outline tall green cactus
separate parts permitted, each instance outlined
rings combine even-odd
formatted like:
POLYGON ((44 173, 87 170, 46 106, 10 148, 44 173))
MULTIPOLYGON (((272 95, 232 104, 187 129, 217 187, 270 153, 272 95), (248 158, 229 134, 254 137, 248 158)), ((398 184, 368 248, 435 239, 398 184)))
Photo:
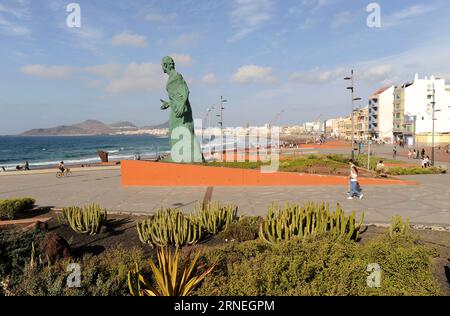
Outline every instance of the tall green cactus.
POLYGON ((335 238, 345 238, 353 240, 358 240, 364 216, 364 211, 360 222, 356 223, 356 213, 346 217, 339 204, 338 204, 334 213, 330 213, 329 206, 324 203, 320 204, 308 203, 302 206, 287 204, 283 209, 274 205, 270 207, 266 218, 260 227, 259 235, 261 239, 269 243, 274 243, 295 238, 303 239, 312 238, 325 234, 329 234, 335 238))
POLYGON ((78 233, 83 234, 95 235, 99 232, 102 225, 106 222, 107 218, 107 211, 101 208, 99 205, 94 204, 92 205, 83 207, 83 208, 78 207, 74 207, 64 208, 62 213, 65 223, 78 233))
POLYGON ((191 219, 199 225, 204 228, 205 232, 209 234, 215 235, 227 228, 229 225, 238 219, 237 214, 237 207, 230 205, 222 207, 220 203, 216 202, 200 206, 195 213, 191 215, 191 219))
POLYGON ((177 248, 197 243, 203 236, 203 228, 180 211, 176 209, 160 209, 155 215, 137 223, 137 228, 140 240, 144 243, 151 245, 152 247, 156 246, 160 247, 173 246, 177 247, 177 248))

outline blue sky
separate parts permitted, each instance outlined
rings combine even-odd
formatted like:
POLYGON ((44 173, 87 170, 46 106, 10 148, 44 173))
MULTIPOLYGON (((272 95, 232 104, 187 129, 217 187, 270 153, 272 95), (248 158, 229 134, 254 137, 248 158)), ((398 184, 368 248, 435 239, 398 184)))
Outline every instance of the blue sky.
POLYGON ((412 80, 416 72, 422 76, 434 74, 450 79, 450 52, 449 29, 450 2, 446 0, 417 1, 413 0, 378 1, 381 8, 381 28, 368 28, 366 20, 369 15, 365 8, 371 1, 349 0, 129 0, 80 0, 82 28, 69 28, 66 24, 68 0, 0 0, 0 134, 15 134, 31 128, 70 124, 89 119, 97 119, 109 123, 126 119, 139 125, 158 124, 167 120, 168 113, 159 110, 159 98, 166 98, 164 76, 161 72, 160 61, 164 55, 174 55, 178 69, 189 83, 194 114, 198 118, 203 118, 208 107, 218 102, 221 94, 229 100, 225 114, 225 125, 262 124, 270 122, 283 110, 278 124, 297 124, 310 120, 346 115, 349 111, 349 97, 343 77, 354 67, 357 75, 357 94, 364 99, 381 86, 412 80))

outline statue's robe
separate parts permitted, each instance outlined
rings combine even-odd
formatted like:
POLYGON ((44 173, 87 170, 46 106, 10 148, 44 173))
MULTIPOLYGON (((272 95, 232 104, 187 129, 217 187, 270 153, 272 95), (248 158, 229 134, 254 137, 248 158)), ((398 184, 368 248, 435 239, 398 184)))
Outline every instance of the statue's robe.
MULTIPOLYGON (((202 162, 204 159, 198 142, 195 136, 194 124, 192 110, 189 100, 189 96, 190 92, 186 82, 183 78, 182 75, 177 72, 173 72, 169 76, 166 89, 169 97, 170 116, 169 121, 169 136, 172 150, 180 140, 178 139, 172 139, 172 134, 175 129, 179 127, 184 127, 189 135, 190 140, 189 144, 191 144, 189 159, 191 161, 183 161, 186 162, 202 162)), ((178 150, 179 146, 176 147, 178 150)))

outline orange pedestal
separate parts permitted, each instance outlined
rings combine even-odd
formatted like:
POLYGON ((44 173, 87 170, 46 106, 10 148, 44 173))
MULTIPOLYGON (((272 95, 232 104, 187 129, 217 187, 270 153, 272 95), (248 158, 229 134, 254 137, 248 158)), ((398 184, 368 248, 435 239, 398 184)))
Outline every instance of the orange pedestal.
MULTIPOLYGON (((121 161, 121 178, 123 186, 305 186, 348 185, 348 177, 327 176, 280 172, 274 173, 262 173, 258 170, 235 169, 231 168, 212 167, 197 165, 180 164, 156 162, 134 161, 121 161)), ((404 181, 383 179, 361 178, 360 181, 361 185, 410 185, 417 183, 404 181)))

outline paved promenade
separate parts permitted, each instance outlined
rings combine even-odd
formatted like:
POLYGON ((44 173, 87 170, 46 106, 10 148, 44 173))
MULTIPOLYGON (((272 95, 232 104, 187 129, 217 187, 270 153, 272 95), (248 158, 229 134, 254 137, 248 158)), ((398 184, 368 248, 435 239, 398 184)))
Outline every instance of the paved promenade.
MULTIPOLYGON (((450 226, 450 175, 405 176, 403 179, 417 181, 420 185, 406 186, 372 186, 364 188, 365 198, 361 200, 346 200, 347 187, 343 186, 299 187, 216 187, 212 188, 211 200, 234 203, 239 206, 240 213, 250 215, 265 215, 268 207, 272 202, 283 204, 287 202, 324 201, 332 204, 341 203, 345 211, 366 211, 366 223, 388 223, 393 215, 397 214, 410 218, 413 223, 431 225, 450 226)), ((60 207, 93 203, 99 203, 110 210, 127 212, 150 213, 161 207, 179 207, 189 211, 199 202, 204 201, 208 187, 164 187, 124 188, 120 186, 120 169, 108 169, 106 170, 76 170, 70 178, 57 179, 54 172, 0 176, 0 198, 29 196, 35 198, 40 206, 49 206, 60 207)))

